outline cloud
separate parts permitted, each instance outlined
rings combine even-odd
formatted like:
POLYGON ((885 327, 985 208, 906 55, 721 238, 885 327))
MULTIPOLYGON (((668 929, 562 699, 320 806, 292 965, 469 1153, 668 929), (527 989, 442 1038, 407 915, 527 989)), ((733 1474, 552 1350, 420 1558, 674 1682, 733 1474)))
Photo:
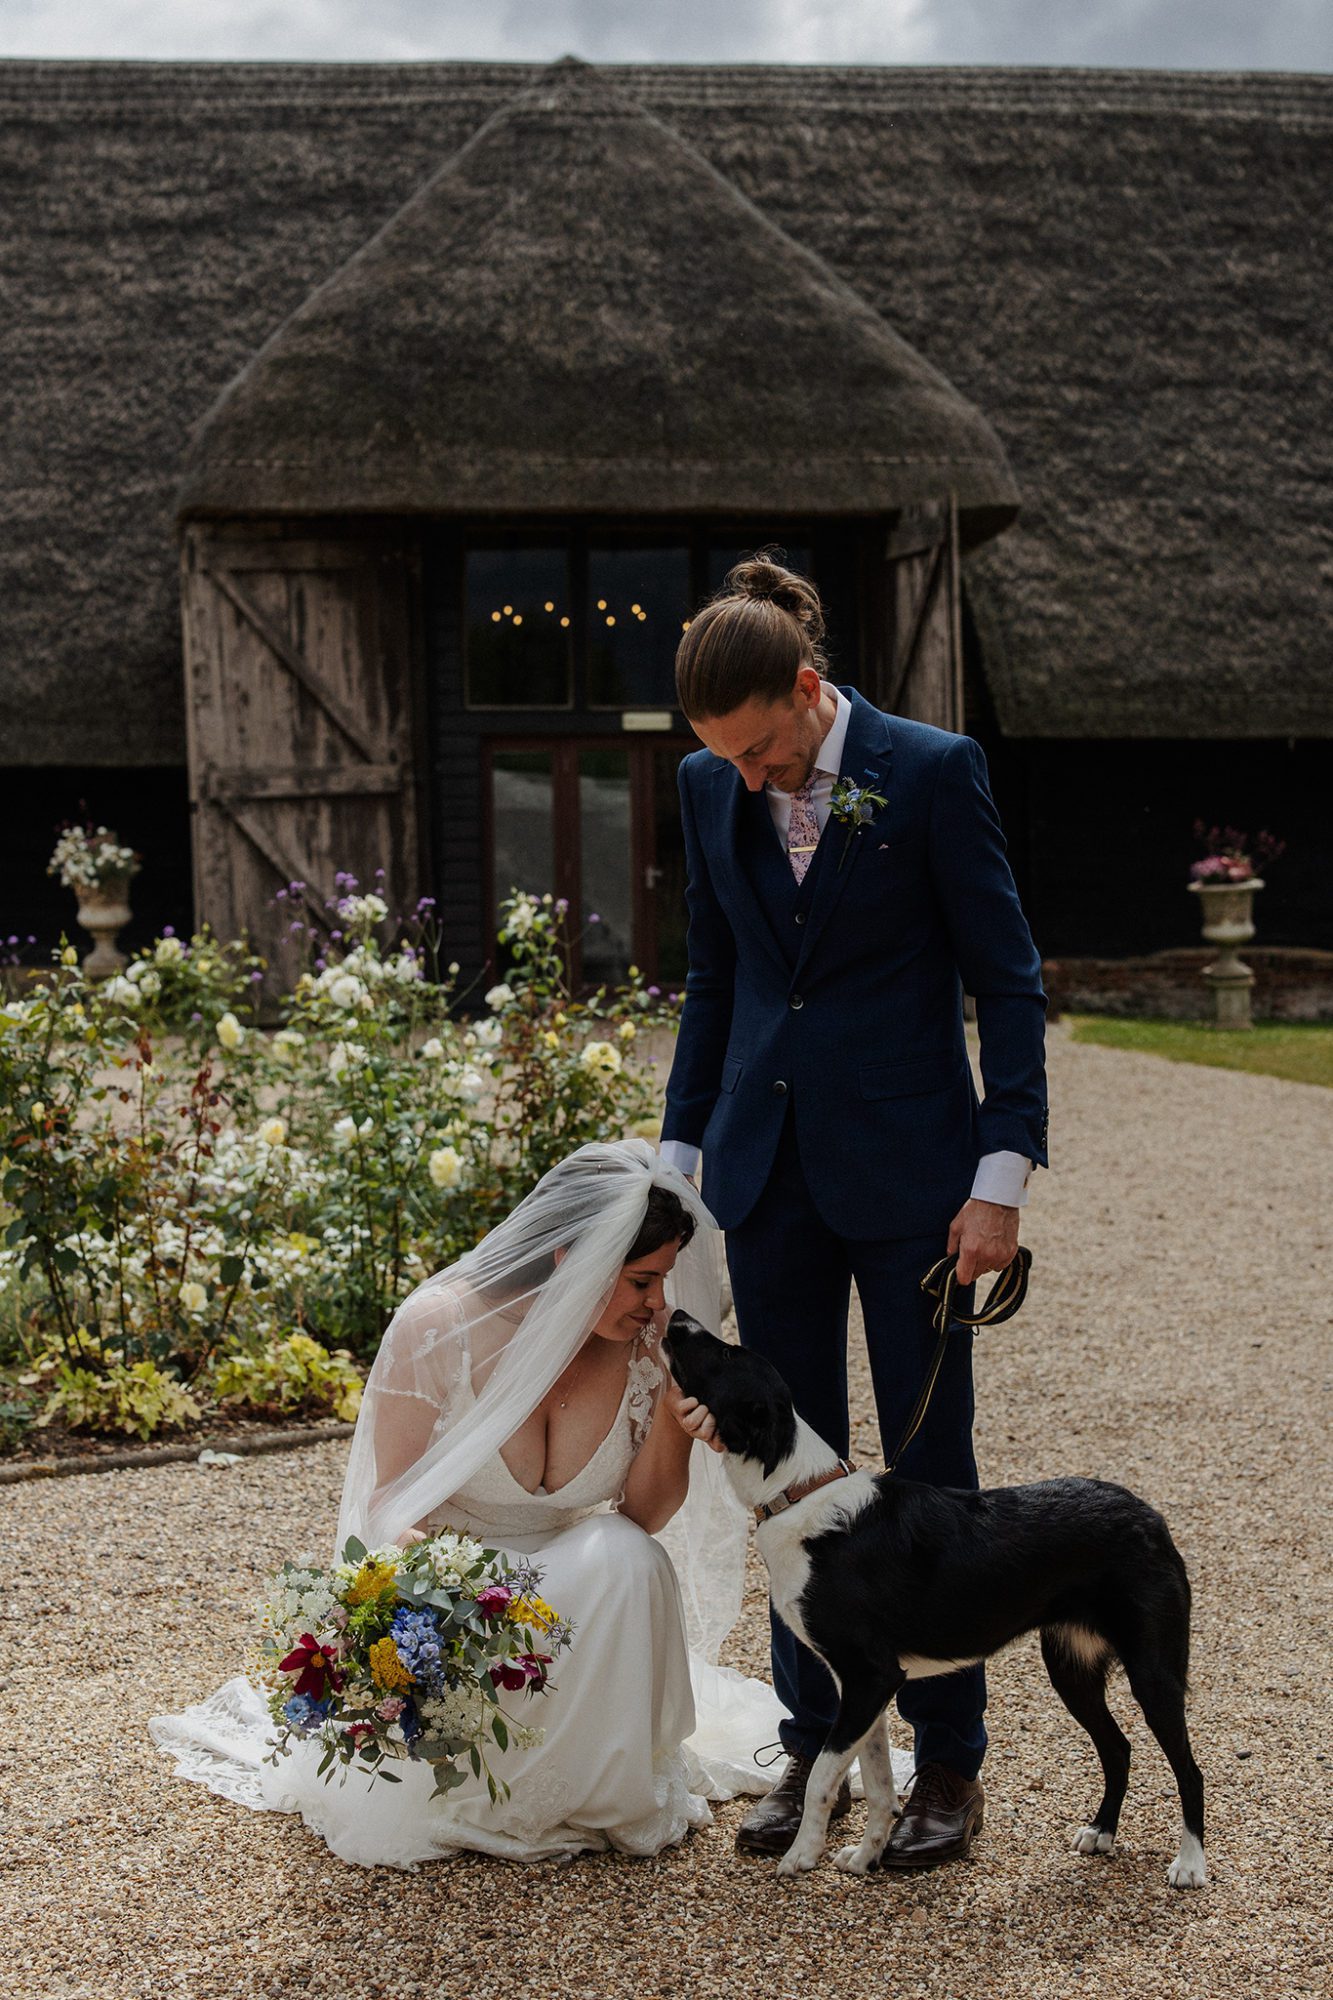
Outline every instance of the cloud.
POLYGON ((1333 70, 1333 9, 1327 0, 1014 0, 728 0, 520 0, 349 0, 189 0, 0 0, 0 55, 270 61, 548 60, 570 51, 595 61, 1006 64, 1183 68, 1333 70))

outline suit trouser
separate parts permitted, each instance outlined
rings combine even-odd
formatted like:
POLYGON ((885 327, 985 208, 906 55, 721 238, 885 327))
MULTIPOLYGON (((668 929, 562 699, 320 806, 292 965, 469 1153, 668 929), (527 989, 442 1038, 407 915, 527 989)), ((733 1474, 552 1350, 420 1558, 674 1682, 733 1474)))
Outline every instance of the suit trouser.
MULTIPOLYGON (((849 1453, 847 1325, 852 1280, 859 1294, 884 1455, 895 1449, 921 1387, 937 1337, 929 1319, 934 1302, 920 1291, 919 1278, 946 1249, 937 1237, 860 1241, 841 1237, 823 1220, 810 1197, 789 1112, 768 1183, 750 1217, 727 1234, 727 1257, 741 1342, 770 1358, 790 1386, 799 1415, 840 1455, 849 1453)), ((971 1435, 973 1412, 972 1333, 954 1328, 925 1422, 897 1468, 901 1477, 974 1490, 978 1483, 971 1435)), ((967 1778, 976 1777, 986 1750, 984 1669, 977 1667, 904 1685, 898 1696, 899 1712, 914 1729, 916 1761, 940 1761, 967 1778)), ((790 1716, 779 1730, 785 1750, 811 1756, 821 1749, 837 1709, 837 1688, 823 1663, 771 1612, 773 1683, 790 1716)), ((971 1311, 971 1291, 958 1293, 958 1310, 971 1311)))

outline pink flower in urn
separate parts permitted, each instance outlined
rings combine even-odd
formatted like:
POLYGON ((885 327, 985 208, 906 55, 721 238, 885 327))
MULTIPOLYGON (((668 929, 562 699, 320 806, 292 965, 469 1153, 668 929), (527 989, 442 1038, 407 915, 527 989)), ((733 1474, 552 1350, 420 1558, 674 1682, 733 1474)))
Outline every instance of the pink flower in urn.
POLYGON ((374 1713, 382 1720, 388 1723, 393 1723, 399 1719, 406 1705, 404 1698, 397 1696, 388 1696, 376 1705, 374 1713))
POLYGON ((488 1586, 478 1593, 475 1601, 478 1609, 485 1618, 496 1618, 502 1616, 513 1599, 514 1593, 508 1586, 495 1584, 488 1586))

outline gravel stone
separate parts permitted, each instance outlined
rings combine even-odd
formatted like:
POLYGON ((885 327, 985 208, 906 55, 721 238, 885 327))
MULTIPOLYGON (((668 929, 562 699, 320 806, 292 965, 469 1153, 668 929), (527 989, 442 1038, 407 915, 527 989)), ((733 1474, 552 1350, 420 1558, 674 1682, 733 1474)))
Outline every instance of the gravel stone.
MULTIPOLYGON (((679 1848, 647 1862, 613 1855, 522 1868, 469 1856, 407 1874, 339 1865, 295 1818, 250 1814, 174 1777, 145 1734, 149 1714, 196 1699, 239 1668, 262 1580, 281 1558, 326 1546, 346 1448, 335 1442, 215 1469, 171 1464, 0 1490, 9 1583, 1 1596, 0 1898, 13 1987, 66 2000, 278 2000, 350 1992, 369 2000, 467 1994, 477 2000, 665 2000, 722 1994, 829 2000, 1064 2000, 1089 1992, 1131 2000, 1322 1996, 1333 1990, 1327 1749, 1333 1736, 1328 1435, 1333 1207, 1329 1096, 1317 1088, 1071 1043, 1058 1027, 1051 1048, 1055 1172, 1039 1177, 1024 1229, 1036 1257, 1030 1301, 1016 1321, 978 1337, 978 1448, 987 1484, 1078 1472, 1127 1482, 1164 1510, 1191 1568, 1196 1602, 1191 1732, 1208 1784, 1210 1887, 1194 1895, 1167 1888, 1178 1814, 1168 1770, 1122 1684, 1111 1695, 1135 1754, 1118 1855, 1077 1857, 1069 1842, 1099 1796, 1092 1750, 1048 1687, 1032 1641, 992 1665, 986 1827, 968 1862, 919 1877, 842 1878, 829 1864, 791 1887, 731 1848, 738 1803, 679 1848)), ((766 1667, 763 1577, 758 1563, 730 1658, 757 1671, 766 1667)), ((856 1453, 878 1458, 864 1366, 856 1367, 856 1453)))

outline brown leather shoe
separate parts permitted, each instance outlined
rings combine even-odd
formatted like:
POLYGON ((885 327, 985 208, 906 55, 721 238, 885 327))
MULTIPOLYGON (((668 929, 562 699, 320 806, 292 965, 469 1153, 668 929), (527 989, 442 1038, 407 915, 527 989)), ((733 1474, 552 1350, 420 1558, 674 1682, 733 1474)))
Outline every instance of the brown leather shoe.
MULTIPOLYGON (((783 1855, 794 1842, 802 1817, 807 1783, 813 1766, 813 1760, 793 1753, 775 1787, 751 1806, 738 1825, 735 1842, 736 1852, 772 1855, 783 1855)), ((851 1797, 848 1783, 843 1780, 830 1815, 830 1823, 843 1817, 850 1811, 851 1797)))
POLYGON ((881 1868, 927 1869, 964 1856, 976 1834, 983 1830, 984 1794, 980 1780, 968 1780, 940 1763, 925 1763, 916 1773, 911 1793, 881 1855, 881 1868))

